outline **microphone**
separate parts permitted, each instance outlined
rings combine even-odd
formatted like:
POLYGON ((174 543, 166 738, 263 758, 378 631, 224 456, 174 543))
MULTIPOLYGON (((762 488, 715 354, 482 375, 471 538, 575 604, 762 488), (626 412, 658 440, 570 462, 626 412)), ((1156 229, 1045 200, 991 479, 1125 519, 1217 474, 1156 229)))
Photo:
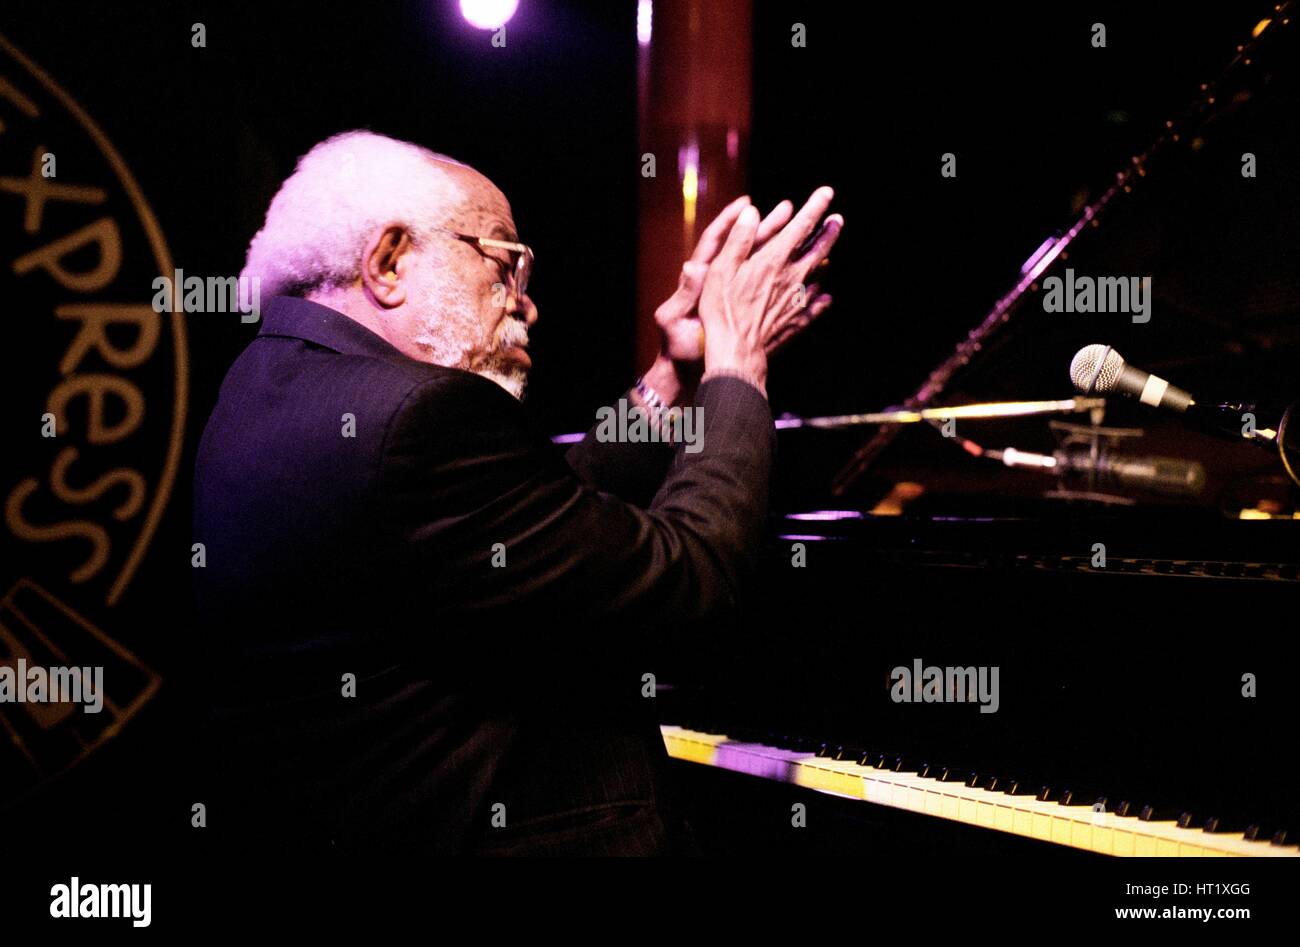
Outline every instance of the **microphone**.
POLYGON ((1081 348, 1071 361, 1070 377, 1077 390, 1088 395, 1117 393, 1136 398, 1145 404, 1153 407, 1171 409, 1180 413, 1185 412, 1195 402, 1190 394, 1161 378, 1127 364, 1121 355, 1108 345, 1092 344, 1081 348))
POLYGON ((1158 377, 1128 365, 1112 347, 1100 344, 1091 344, 1080 349, 1072 359, 1070 373, 1072 382, 1079 391, 1088 394, 1108 394, 1114 392, 1137 398, 1146 405, 1178 411, 1190 426, 1218 436, 1248 441, 1268 450, 1277 450, 1286 472, 1295 484, 1300 485, 1300 429, 1291 420, 1299 414, 1300 400, 1283 406, 1273 403, 1238 401, 1198 404, 1189 393, 1158 377))
POLYGON ((1203 494, 1206 482, 1205 468, 1201 463, 1180 458, 1160 456, 1135 456, 1114 452, 1104 452, 1096 458, 1084 452, 1073 452, 1067 456, 1066 465, 1072 471, 1096 477, 1101 485, 1141 489, 1172 496, 1194 497, 1203 494))
POLYGON ((1073 474, 1082 475, 1100 487, 1137 489, 1176 497, 1196 497, 1204 492, 1206 481, 1205 467, 1199 462, 1176 457, 1132 455, 1111 450, 1103 447, 1094 454, 1085 449, 1066 449, 1047 455, 1021 451, 1014 448, 986 452, 990 459, 1000 459, 1007 467, 1025 467, 1039 469, 1063 477, 1073 474))

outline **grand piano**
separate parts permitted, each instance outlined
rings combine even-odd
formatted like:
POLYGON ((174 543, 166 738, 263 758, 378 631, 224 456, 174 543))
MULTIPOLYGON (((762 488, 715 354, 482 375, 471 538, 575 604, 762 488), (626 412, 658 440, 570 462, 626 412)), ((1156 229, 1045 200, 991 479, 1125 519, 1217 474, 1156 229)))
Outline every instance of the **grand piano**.
MULTIPOLYGON (((775 516, 754 599, 732 633, 714 638, 707 656, 698 644, 661 696, 665 743, 698 804, 697 823, 757 840, 850 850, 855 837, 879 848, 885 807, 925 815, 920 824, 890 822, 896 844, 951 846, 943 822, 1113 855, 1300 855, 1294 722, 1300 709, 1293 616, 1300 587, 1300 549, 1295 522, 1236 521, 1149 510, 1098 511, 1084 508, 1029 515, 879 515, 849 509, 775 516), (998 668, 996 711, 983 714, 980 701, 896 701, 896 668, 913 669, 918 661, 925 667, 998 668), (833 808, 832 831, 815 842, 790 841, 790 804, 809 801, 807 789, 865 803, 862 814, 833 808), (710 783, 699 764, 805 789, 773 798, 742 782, 710 783), (1107 547, 1104 567, 1091 550, 1098 541, 1107 547), (805 550, 801 567, 792 564, 798 544, 805 550)), ((965 841, 980 850, 1000 843, 976 836, 965 841)))
MULTIPOLYGON (((663 660, 658 703, 665 745, 705 852, 1028 852, 1057 855, 1300 856, 1300 798, 1295 726, 1300 717, 1300 648, 1295 631, 1300 592, 1300 489, 1274 451, 1119 396, 1097 410, 959 421, 948 438, 935 424, 783 426, 767 543, 742 612, 727 629, 682 629, 663 660), (1110 467, 1007 465, 1006 448, 1060 458, 1090 447, 1196 476, 1121 477, 1110 467), (978 675, 996 668, 996 701, 970 699, 978 675), (926 698, 914 671, 947 673, 926 698), (960 701, 953 675, 969 683, 960 701)), ((1206 88, 1182 135, 1177 125, 1123 171, 1022 267, 1014 287, 927 377, 894 407, 920 408, 1075 397, 1069 373, 1072 352, 1102 342, 1210 403, 1295 402, 1300 352, 1300 179, 1293 163, 1252 192, 1224 177, 1220 160, 1249 149, 1262 127, 1287 128, 1277 146, 1294 148, 1295 70, 1279 70, 1254 111, 1206 114, 1227 88, 1206 88), (1155 273, 1156 318, 1044 318, 1042 280, 1068 266, 1082 273, 1155 273)), ((824 415, 865 409, 839 401, 824 415)))

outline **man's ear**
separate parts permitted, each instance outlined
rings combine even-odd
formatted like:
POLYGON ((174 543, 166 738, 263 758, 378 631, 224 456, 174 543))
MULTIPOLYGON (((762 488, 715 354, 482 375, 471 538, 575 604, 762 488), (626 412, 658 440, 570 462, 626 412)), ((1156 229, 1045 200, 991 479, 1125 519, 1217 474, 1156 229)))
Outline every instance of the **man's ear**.
POLYGON ((361 261, 361 281, 378 304, 385 308, 395 308, 405 303, 407 287, 404 278, 410 262, 411 240, 409 231, 400 224, 390 224, 373 231, 364 248, 361 261))

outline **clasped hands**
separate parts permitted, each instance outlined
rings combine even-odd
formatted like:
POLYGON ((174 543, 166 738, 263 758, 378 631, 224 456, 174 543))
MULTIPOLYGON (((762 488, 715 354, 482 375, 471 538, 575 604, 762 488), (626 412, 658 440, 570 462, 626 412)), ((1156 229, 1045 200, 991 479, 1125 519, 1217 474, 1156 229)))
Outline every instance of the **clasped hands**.
POLYGON ((683 264, 678 289, 654 313, 663 337, 661 353, 645 379, 668 402, 691 400, 695 381, 723 375, 739 376, 766 393, 767 357, 794 338, 831 305, 831 297, 817 283, 805 284, 807 277, 826 260, 843 227, 843 217, 834 213, 817 228, 834 195, 831 187, 818 188, 796 215, 790 200, 782 201, 763 219, 746 195, 732 202, 705 228, 690 259, 683 264))

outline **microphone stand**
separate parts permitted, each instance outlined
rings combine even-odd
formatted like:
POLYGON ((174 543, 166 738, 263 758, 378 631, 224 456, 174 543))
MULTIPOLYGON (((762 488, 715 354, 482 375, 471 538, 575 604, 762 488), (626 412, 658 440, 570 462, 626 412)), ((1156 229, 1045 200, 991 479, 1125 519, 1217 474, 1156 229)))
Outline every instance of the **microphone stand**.
POLYGON ((1239 402, 1201 403, 1193 401, 1182 414, 1191 426, 1211 434, 1236 440, 1245 440, 1277 454, 1284 470, 1292 481, 1300 487, 1300 425, 1296 421, 1298 401, 1281 408, 1253 402, 1239 402))

